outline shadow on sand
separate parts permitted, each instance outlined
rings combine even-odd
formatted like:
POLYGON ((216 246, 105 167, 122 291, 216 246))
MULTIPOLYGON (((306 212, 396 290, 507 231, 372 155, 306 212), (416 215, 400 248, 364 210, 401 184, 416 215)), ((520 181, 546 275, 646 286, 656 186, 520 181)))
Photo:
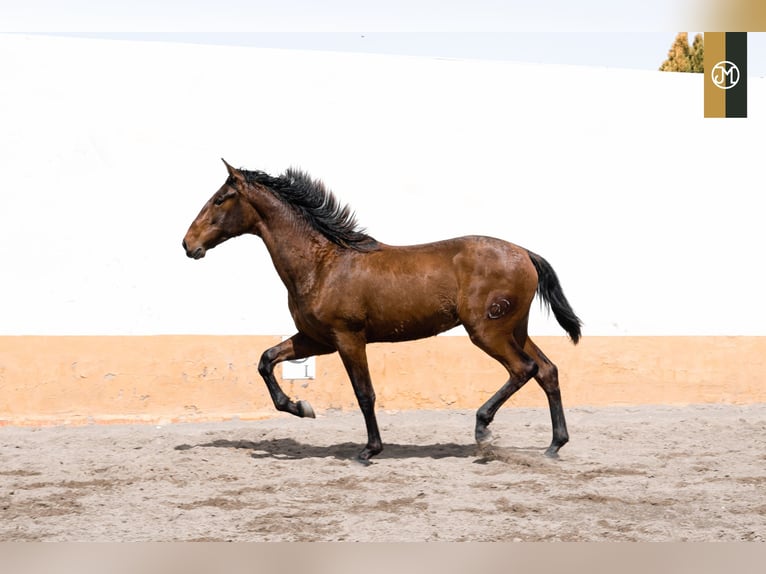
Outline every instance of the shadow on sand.
MULTIPOLYGON (((193 445, 185 444, 176 446, 174 450, 189 450, 197 448, 214 448, 245 449, 251 451, 251 456, 256 459, 272 458, 285 459, 334 458, 340 460, 350 460, 355 459, 363 444, 348 442, 325 446, 302 443, 290 438, 279 438, 257 441, 220 439, 205 443, 193 445)), ((481 449, 477 444, 438 443, 427 445, 421 445, 386 443, 382 452, 374 460, 391 459, 422 458, 440 459, 449 457, 464 458, 473 458, 476 463, 484 463, 499 459, 494 455, 495 449, 481 449)), ((539 453, 541 449, 531 447, 511 449, 520 453, 539 453)))

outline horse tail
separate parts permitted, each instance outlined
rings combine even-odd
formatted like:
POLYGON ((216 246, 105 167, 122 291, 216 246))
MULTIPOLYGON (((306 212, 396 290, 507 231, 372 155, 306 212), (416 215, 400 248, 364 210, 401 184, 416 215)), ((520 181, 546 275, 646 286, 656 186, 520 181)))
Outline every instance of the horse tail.
POLYGON ((538 274, 538 280, 537 293, 542 302, 554 315, 557 321, 568 334, 573 344, 577 344, 581 336, 581 322, 574 312, 565 296, 557 276, 551 265, 542 257, 532 252, 528 251, 531 260, 538 274))

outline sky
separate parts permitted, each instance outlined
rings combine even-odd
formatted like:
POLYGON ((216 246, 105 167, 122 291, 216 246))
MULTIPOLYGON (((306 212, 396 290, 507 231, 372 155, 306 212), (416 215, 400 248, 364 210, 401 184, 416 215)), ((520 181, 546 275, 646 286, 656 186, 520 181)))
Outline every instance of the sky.
POLYGON ((177 0, 26 0, 0 0, 3 27, 8 31, 29 25, 41 31, 61 30, 80 31, 189 31, 212 30, 221 31, 366 32, 437 32, 473 31, 477 32, 594 30, 674 30, 681 14, 696 15, 687 10, 689 0, 595 0, 547 0, 543 3, 523 0, 364 0, 177 0))
MULTIPOLYGON (((629 1, 598 0, 529 2, 525 0, 389 0, 385 3, 369 0, 206 0, 134 0, 129 3, 112 0, 28 0, 24 2, 1 0, 2 31, 50 33, 123 39, 253 46, 258 47, 394 54, 431 57, 503 60, 537 63, 596 66, 656 70, 665 58, 677 32, 706 21, 688 9, 692 0, 655 0, 629 1)), ((766 76, 766 32, 749 33, 749 75, 766 76)))
POLYGON ((360 32, 230 32, 226 33, 204 32, 157 33, 92 33, 88 36, 123 39, 251 46, 267 48, 298 49, 391 54, 444 58, 504 60, 539 63, 600 66, 656 70, 665 58, 675 36, 675 32, 473 32, 360 32))
MULTIPOLYGON (((657 70, 666 57, 677 32, 526 32, 522 31, 500 32, 360 32, 59 32, 55 35, 127 40, 244 46, 267 48, 389 54, 424 57, 489 60, 503 60, 533 63, 653 70, 657 70)), ((757 32, 748 34, 749 60, 749 76, 766 77, 766 33, 757 32)), ((690 42, 696 32, 688 32, 690 42)))

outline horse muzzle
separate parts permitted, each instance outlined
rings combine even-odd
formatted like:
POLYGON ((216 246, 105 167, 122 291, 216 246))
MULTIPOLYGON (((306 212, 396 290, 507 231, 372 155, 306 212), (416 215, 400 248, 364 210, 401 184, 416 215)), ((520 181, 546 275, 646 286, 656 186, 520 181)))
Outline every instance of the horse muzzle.
POLYGON ((185 239, 182 243, 182 245, 186 253, 187 257, 195 259, 200 259, 204 257, 206 252, 205 248, 201 246, 194 248, 190 248, 187 244, 185 239))

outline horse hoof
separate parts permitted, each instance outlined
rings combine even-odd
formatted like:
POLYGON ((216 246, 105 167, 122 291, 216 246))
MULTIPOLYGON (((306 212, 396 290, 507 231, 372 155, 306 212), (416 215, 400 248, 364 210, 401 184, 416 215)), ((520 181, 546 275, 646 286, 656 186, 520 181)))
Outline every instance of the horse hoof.
POLYGON ((477 458, 474 462, 478 464, 486 464, 495 460, 497 460, 497 456, 493 447, 490 440, 482 443, 478 443, 477 453, 476 454, 477 458))
POLYGON ((362 456, 358 456, 353 459, 356 463, 357 463, 365 467, 369 467, 372 463, 368 458, 363 458, 362 456))
POLYGON ((316 418, 315 413, 312 407, 308 402, 304 400, 300 400, 297 404, 300 417, 305 418, 316 418))
POLYGON ((545 457, 553 459, 559 459, 558 448, 549 447, 545 452, 544 455, 545 457))
POLYGON ((489 429, 485 429, 482 431, 476 431, 475 436, 477 444, 481 447, 489 446, 493 442, 493 438, 492 433, 489 429))

